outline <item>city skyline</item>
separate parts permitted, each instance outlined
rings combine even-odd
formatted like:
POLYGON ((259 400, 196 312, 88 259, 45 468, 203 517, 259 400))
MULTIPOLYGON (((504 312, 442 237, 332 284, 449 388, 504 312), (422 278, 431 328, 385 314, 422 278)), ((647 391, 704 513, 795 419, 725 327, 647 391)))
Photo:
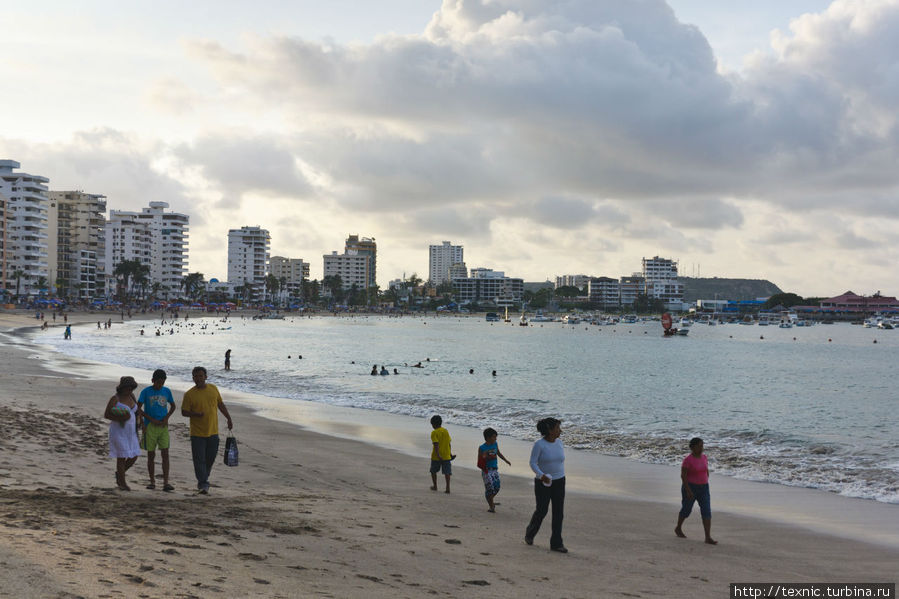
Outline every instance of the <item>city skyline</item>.
POLYGON ((19 161, 23 171, 50 178, 49 188, 105 195, 110 209, 134 210, 158 200, 191 217, 190 271, 226 278, 227 232, 236 222, 270 229, 273 254, 302 258, 312 265, 311 278, 322 278, 320 256, 353 231, 378 239, 378 285, 404 273, 428 277, 427 246, 449 238, 466 247, 468 265, 498 268, 533 282, 572 272, 614 277, 632 271, 639 256, 668 256, 680 262, 682 276, 698 263, 704 276, 767 279, 802 296, 831 296, 849 289, 861 294, 899 289, 899 195, 893 72, 899 52, 890 41, 899 29, 899 0, 764 2, 737 8, 700 0, 634 2, 505 0, 389 0, 376 9, 354 3, 273 2, 248 15, 236 1, 219 3, 211 20, 205 3, 184 7, 171 2, 109 10, 109 4, 37 2, 7 10, 11 22, 41 23, 40 27, 12 29, 3 44, 10 58, 9 75, 1 84, 0 157, 19 161))

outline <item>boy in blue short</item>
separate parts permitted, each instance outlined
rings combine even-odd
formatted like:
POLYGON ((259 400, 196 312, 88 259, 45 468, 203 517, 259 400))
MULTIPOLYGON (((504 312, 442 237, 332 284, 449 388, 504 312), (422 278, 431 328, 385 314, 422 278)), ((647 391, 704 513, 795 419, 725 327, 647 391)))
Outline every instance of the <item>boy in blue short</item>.
POLYGON ((152 386, 143 389, 137 402, 144 416, 142 448, 147 451, 147 462, 150 481, 146 488, 155 490, 155 450, 159 447, 162 457, 163 479, 163 490, 169 492, 175 489, 169 482, 169 454, 170 440, 168 426, 168 420, 176 408, 171 391, 164 386, 167 376, 164 370, 156 369, 152 376, 152 386))
POLYGON ((450 493, 451 461, 456 457, 451 454, 451 438, 447 430, 442 427, 442 418, 438 415, 434 415, 430 421, 434 430, 431 433, 431 439, 433 447, 431 457, 431 464, 430 471, 432 479, 431 491, 437 491, 437 472, 442 471, 445 477, 446 484, 445 493, 450 493))
POLYGON ((478 447, 478 464, 482 471, 482 476, 485 487, 485 496, 489 506, 488 512, 495 513, 495 507, 494 498, 498 493, 500 489, 500 478, 498 472, 498 465, 497 456, 511 466, 511 464, 499 450, 497 442, 497 432, 493 429, 489 427, 482 432, 486 442, 478 447))

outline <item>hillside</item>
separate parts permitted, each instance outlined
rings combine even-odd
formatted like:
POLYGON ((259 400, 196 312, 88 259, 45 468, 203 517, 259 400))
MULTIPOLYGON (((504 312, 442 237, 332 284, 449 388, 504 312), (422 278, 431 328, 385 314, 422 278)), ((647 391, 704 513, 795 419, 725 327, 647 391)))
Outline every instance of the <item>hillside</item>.
POLYGON ((698 299, 715 299, 717 294, 717 299, 744 300, 750 300, 767 297, 782 292, 778 286, 767 280, 724 278, 703 278, 679 277, 679 281, 684 282, 684 302, 693 302, 698 299))

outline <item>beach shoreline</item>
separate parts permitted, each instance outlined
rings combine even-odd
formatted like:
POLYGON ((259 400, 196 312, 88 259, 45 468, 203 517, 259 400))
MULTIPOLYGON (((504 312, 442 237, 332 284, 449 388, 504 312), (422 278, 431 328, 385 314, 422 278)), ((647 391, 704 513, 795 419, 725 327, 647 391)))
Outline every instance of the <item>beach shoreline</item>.
MULTIPOLYGON (((742 580, 890 580, 898 553, 895 548, 819 534, 786 523, 719 512, 713 531, 723 544, 713 549, 702 545, 698 518, 684 525, 690 539, 675 539, 673 530, 677 496, 660 503, 651 497, 646 502, 601 493, 571 492, 566 502, 566 545, 573 551, 561 561, 547 552, 543 530, 534 547, 526 547, 519 539, 533 506, 533 492, 528 479, 505 470, 498 514, 487 515, 478 473, 473 468, 455 468, 453 495, 434 494, 427 490, 426 458, 417 452, 428 445, 428 429, 412 432, 410 422, 395 429, 412 437, 406 448, 388 448, 361 433, 362 423, 339 423, 328 429, 321 416, 306 427, 253 413, 272 406, 238 406, 238 395, 222 389, 234 417, 242 451, 241 467, 227 468, 219 464, 213 470, 213 494, 205 499, 190 494, 192 471, 181 414, 173 416, 173 478, 176 480, 176 494, 163 495, 132 482, 132 493, 112 490, 112 461, 104 455, 105 431, 100 414, 119 374, 117 369, 105 381, 62 376, 46 371, 24 348, 6 344, 1 349, 12 369, 2 376, 7 393, 1 404, 17 430, 32 430, 9 456, 2 476, 2 523, 17 543, 13 555, 24 567, 3 574, 5 584, 21 584, 25 571, 54 572, 45 578, 73 596, 96 596, 115 585, 138 585, 145 596, 190 596, 190 585, 199 581, 198 596, 229 593, 246 596, 419 596, 433 590, 439 595, 513 596, 538 588, 561 596, 595 596, 597 584, 611 596, 631 592, 689 596, 689 584, 715 590, 701 595, 726 593, 726 584, 742 580), (144 574, 132 574, 128 560, 116 567, 109 557, 85 558, 68 550, 72 540, 86 547, 106 547, 101 553, 113 554, 112 548, 139 561, 140 546, 115 537, 115 527, 100 535, 102 518, 72 518, 70 510, 91 498, 108 508, 141 510, 168 503, 175 523, 161 527, 165 535, 151 529, 143 532, 171 562, 173 572, 155 566, 144 574), (59 451, 60 448, 29 441, 37 425, 26 423, 28 414, 44 412, 59 421, 59 413, 79 415, 78 435, 62 429, 63 447, 76 447, 88 440, 91 453, 59 451), (214 520, 196 530, 178 528, 178 515, 195 505, 210 508, 231 534, 222 536, 214 520), (692 578, 682 567, 688 556, 703 556, 702 579, 692 578), (28 521, 48 512, 51 527, 29 528, 28 521), (185 554, 199 561, 178 574, 185 554), (447 567, 433 568, 434 559, 447 567)), ((454 449, 467 460, 472 431, 454 431, 454 449)), ((128 480, 144 482, 146 463, 141 457, 128 480)), ((0 314, 0 326, 11 328, 32 323, 0 314)), ((713 509, 725 481, 713 480, 713 509)), ((95 315, 72 315, 71 322, 95 322, 95 315)), ((515 467, 523 467, 520 447, 511 452, 515 467)), ((8 450, 19 438, 4 441, 8 450)))

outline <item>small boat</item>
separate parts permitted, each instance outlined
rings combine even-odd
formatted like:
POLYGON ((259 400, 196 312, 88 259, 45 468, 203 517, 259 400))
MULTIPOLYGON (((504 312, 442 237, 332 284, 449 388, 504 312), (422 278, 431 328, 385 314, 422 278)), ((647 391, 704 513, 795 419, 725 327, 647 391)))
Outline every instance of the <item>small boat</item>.
POLYGON ((522 313, 519 320, 519 326, 523 326, 525 327, 529 326, 529 322, 527 317, 525 313, 523 311, 522 313))
POLYGON ((886 320, 879 320, 881 321, 877 325, 879 329, 887 330, 891 330, 895 328, 894 327, 892 323, 886 320))
POLYGON ((779 328, 786 329, 792 328, 793 324, 788 321, 781 321, 779 325, 779 328))
POLYGON ((676 332, 677 335, 682 336, 687 336, 689 332, 689 329, 677 329, 676 332))
POLYGON ((485 318, 487 322, 499 322, 500 318, 498 314, 494 312, 487 312, 485 318))
POLYGON ((567 324, 574 325, 580 323, 580 318, 576 315, 570 314, 562 317, 563 324, 567 324))
POLYGON ((531 322, 553 322, 556 320, 552 317, 544 315, 540 310, 535 315, 535 316, 531 318, 531 322))

